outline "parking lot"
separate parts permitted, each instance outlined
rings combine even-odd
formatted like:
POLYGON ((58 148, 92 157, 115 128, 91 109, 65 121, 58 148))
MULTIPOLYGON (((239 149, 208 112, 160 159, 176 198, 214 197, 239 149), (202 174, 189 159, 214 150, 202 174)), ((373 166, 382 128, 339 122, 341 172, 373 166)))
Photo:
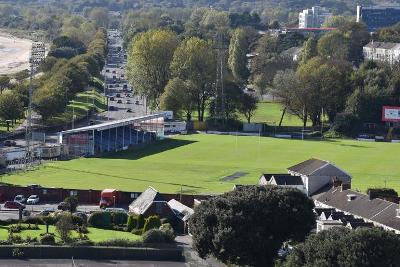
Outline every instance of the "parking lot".
POLYGON ((113 120, 145 115, 146 113, 146 103, 144 99, 139 96, 134 95, 134 89, 128 84, 126 70, 127 58, 127 54, 123 46, 123 40, 121 32, 117 30, 108 30, 108 54, 105 67, 102 72, 105 79, 105 93, 108 98, 108 104, 107 111, 99 115, 102 120, 113 120))

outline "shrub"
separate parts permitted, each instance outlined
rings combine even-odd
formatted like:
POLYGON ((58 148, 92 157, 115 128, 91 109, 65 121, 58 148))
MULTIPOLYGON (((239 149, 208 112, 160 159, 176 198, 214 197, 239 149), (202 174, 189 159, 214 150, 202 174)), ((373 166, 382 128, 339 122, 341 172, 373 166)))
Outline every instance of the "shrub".
POLYGON ((350 137, 356 136, 358 132, 360 127, 360 121, 358 117, 352 113, 338 113, 335 118, 332 126, 332 130, 340 133, 350 137))
POLYGON ((175 235, 173 227, 172 228, 171 224, 167 223, 166 224, 162 224, 159 229, 160 230, 164 232, 168 235, 171 240, 174 240, 175 239, 175 235))
POLYGON ((324 133, 324 138, 332 138, 330 139, 342 138, 342 135, 339 133, 333 130, 330 130, 324 133))
POLYGON ((54 235, 50 234, 45 234, 40 237, 40 243, 44 245, 54 245, 55 243, 55 239, 54 235))
POLYGON ((71 213, 76 211, 77 207, 79 202, 78 203, 78 198, 75 196, 68 196, 70 197, 66 197, 64 200, 65 203, 68 203, 69 207, 69 210, 71 213))
POLYGON ((24 242, 23 238, 19 235, 14 235, 13 233, 9 233, 7 240, 11 243, 15 244, 19 244, 24 242))
POLYGON ((144 233, 143 238, 143 242, 146 243, 169 243, 173 242, 173 240, 169 234, 161 230, 157 229, 152 229, 144 233))
POLYGON ((78 233, 83 234, 88 234, 89 232, 88 227, 87 229, 86 225, 80 225, 82 226, 77 226, 77 229, 76 229, 78 233))
POLYGON ((96 244, 99 246, 107 246, 124 247, 139 247, 143 245, 141 241, 139 240, 120 239, 111 239, 107 240, 101 241, 96 244))
POLYGON ((31 216, 29 217, 28 217, 24 219, 24 223, 29 224, 38 224, 43 225, 45 224, 42 218, 43 217, 37 216, 31 216))
POLYGON ((67 213, 61 214, 56 224, 56 230, 60 237, 62 241, 66 243, 70 241, 71 234, 71 230, 73 230, 73 225, 72 218, 71 214, 67 213))
POLYGON ((136 228, 139 229, 143 228, 145 223, 145 219, 143 215, 141 214, 140 213, 137 217, 137 223, 136 228))
POLYGON ((81 226, 82 225, 86 224, 86 221, 79 216, 78 216, 74 214, 73 214, 71 218, 72 220, 73 225, 81 226))
POLYGON ((142 235, 143 233, 143 229, 134 229, 130 232, 133 234, 138 235, 142 235))
POLYGON ((161 222, 159 217, 157 216, 150 216, 146 219, 143 230, 144 233, 152 229, 157 229, 161 226, 161 222))
POLYGON ((112 215, 112 220, 113 224, 118 225, 123 225, 127 224, 128 216, 126 213, 122 212, 113 212, 112 215))
POLYGON ((94 212, 89 218, 88 223, 92 226, 98 228, 108 229, 111 228, 112 217, 110 212, 94 212))
POLYGON ((7 239, 8 240, 0 240, 0 245, 12 245, 12 242, 11 241, 7 239))
POLYGON ((8 232, 11 233, 20 233, 21 231, 22 230, 20 225, 12 225, 8 228, 8 232))
POLYGON ((33 239, 31 236, 27 236, 26 238, 26 242, 29 243, 37 243, 38 241, 37 237, 33 237, 33 239))
MULTIPOLYGON (((80 218, 81 222, 81 223, 86 225, 88 220, 88 216, 85 213, 81 212, 77 212, 73 214, 73 221, 75 216, 76 217, 80 218)), ((75 220, 79 220, 77 219, 75 218, 75 220)))
POLYGON ((131 231, 137 227, 138 220, 137 216, 131 215, 130 215, 127 220, 127 231, 131 232, 131 231))
POLYGON ((93 246, 96 244, 93 241, 86 239, 82 240, 77 240, 71 243, 71 246, 93 246))

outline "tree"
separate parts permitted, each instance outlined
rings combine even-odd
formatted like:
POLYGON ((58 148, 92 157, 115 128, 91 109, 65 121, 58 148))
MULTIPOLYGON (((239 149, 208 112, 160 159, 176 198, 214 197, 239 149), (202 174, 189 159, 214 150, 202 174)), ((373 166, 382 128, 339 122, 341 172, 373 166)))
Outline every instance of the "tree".
POLYGON ((239 112, 244 115, 248 123, 250 123, 251 119, 251 118, 254 114, 257 108, 257 104, 258 100, 256 96, 250 94, 244 93, 243 93, 241 97, 241 99, 239 107, 239 112))
POLYGON ((108 14, 108 10, 104 8, 98 7, 94 7, 89 13, 89 18, 94 21, 95 24, 97 28, 103 27, 101 28, 107 28, 109 20, 108 14))
POLYGON ((352 230, 342 227, 335 227, 331 229, 323 231, 315 235, 310 236, 305 243, 299 245, 289 254, 285 266, 291 267, 304 266, 316 267, 323 266, 349 266, 360 267, 397 266, 400 261, 400 238, 393 233, 379 228, 359 228, 352 230))
POLYGON ((315 223, 313 212, 313 202, 299 190, 272 186, 244 186, 230 192, 212 198, 197 206, 193 215, 190 220, 191 232, 193 236, 193 246, 202 258, 212 255, 223 262, 237 265, 264 266, 270 266, 277 254, 278 250, 286 240, 303 240, 315 223))
POLYGON ((69 196, 64 199, 64 202, 68 204, 69 208, 69 210, 71 213, 76 212, 77 207, 79 203, 78 198, 75 196, 69 196))
POLYGON ((289 111, 298 116, 303 122, 303 126, 307 126, 308 110, 308 96, 307 91, 301 84, 299 79, 294 71, 289 69, 282 71, 278 71, 274 78, 273 83, 274 90, 273 88, 272 94, 277 97, 283 106, 282 116, 278 125, 281 126, 286 111, 289 111))
POLYGON ((22 83, 22 81, 23 81, 29 77, 29 70, 25 69, 25 70, 20 71, 14 74, 14 77, 18 83, 22 83))
POLYGON ((69 242, 70 241, 71 233, 71 229, 72 231, 74 227, 73 225, 72 216, 70 213, 66 213, 64 212, 59 215, 56 225, 56 230, 59 235, 61 240, 65 243, 69 242))
POLYGON ((230 41, 229 50, 228 66, 232 73, 234 78, 238 83, 243 84, 247 79, 249 74, 249 70, 247 68, 247 58, 246 56, 248 48, 248 42, 246 34, 245 29, 241 28, 237 28, 233 33, 230 41))
POLYGON ((6 91, 6 92, 0 95, 0 117, 4 120, 10 120, 12 121, 12 125, 14 125, 15 120, 21 118, 23 115, 23 104, 21 100, 18 95, 12 92, 8 91, 6 91))
POLYGON ((209 105, 210 113, 212 117, 217 118, 221 115, 223 116, 224 120, 228 121, 230 120, 237 119, 237 111, 239 110, 241 103, 241 99, 243 92, 241 88, 237 84, 227 77, 224 82, 224 95, 221 100, 221 97, 215 98, 215 97, 211 100, 209 105))
POLYGON ((135 37, 131 44, 128 57, 128 64, 127 68, 129 81, 140 95, 145 96, 150 103, 152 109, 159 106, 160 97, 164 91, 164 89, 170 77, 170 65, 178 42, 176 34, 170 31, 158 30, 153 30, 139 34, 135 37))
POLYGON ((165 90, 161 97, 161 107, 165 110, 172 110, 176 114, 183 112, 187 120, 187 121, 191 121, 193 111, 195 107, 196 103, 195 101, 196 97, 196 93, 194 85, 189 81, 184 81, 179 78, 174 78, 170 80, 165 88, 165 90))
POLYGON ((301 63, 305 63, 312 58, 318 55, 317 46, 317 40, 312 35, 303 45, 303 50, 301 54, 301 63))
POLYGON ((344 35, 344 34, 338 31, 334 31, 326 34, 321 37, 318 42, 317 50, 319 55, 323 57, 330 58, 338 60, 347 60, 349 57, 349 40, 344 35))
POLYGON ((42 219, 46 226, 46 234, 50 233, 49 232, 49 226, 54 224, 56 220, 55 219, 53 216, 43 216, 42 219))
POLYGON ((10 79, 9 77, 5 75, 1 75, 0 78, 0 94, 2 94, 4 89, 8 88, 10 85, 10 79))
POLYGON ((192 37, 182 42, 175 52, 171 64, 172 77, 177 77, 185 81, 189 81, 193 84, 195 92, 194 93, 194 102, 195 100, 199 121, 204 121, 204 114, 208 100, 213 94, 213 84, 215 83, 216 65, 215 55, 211 44, 196 37, 192 37))

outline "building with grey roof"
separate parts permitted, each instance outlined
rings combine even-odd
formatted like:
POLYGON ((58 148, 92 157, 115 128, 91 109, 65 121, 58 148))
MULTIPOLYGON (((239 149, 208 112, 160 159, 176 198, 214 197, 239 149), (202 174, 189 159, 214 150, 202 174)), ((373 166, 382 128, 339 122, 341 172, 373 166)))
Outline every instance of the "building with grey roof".
MULTIPOLYGON (((399 204, 398 204, 377 198, 371 199, 368 195, 348 189, 342 189, 342 187, 333 187, 328 191, 314 198, 315 205, 318 207, 327 208, 334 208, 338 211, 340 211, 348 215, 352 215, 356 218, 361 218, 367 223, 371 223, 376 226, 381 227, 387 230, 393 231, 397 234, 400 234, 400 213, 399 204)), ((368 226, 368 224, 363 224, 359 221, 355 221, 353 220, 349 226, 351 228, 359 226, 368 226)))
POLYGON ((400 61, 400 44, 398 43, 384 42, 378 42, 372 41, 363 47, 363 51, 364 59, 370 60, 378 62, 384 62, 392 65, 400 61))

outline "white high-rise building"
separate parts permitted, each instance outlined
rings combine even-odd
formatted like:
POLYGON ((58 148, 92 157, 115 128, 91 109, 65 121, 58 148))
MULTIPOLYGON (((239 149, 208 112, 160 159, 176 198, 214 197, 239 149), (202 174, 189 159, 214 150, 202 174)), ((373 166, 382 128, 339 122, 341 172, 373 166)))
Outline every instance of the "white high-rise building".
POLYGON ((331 14, 327 9, 323 7, 315 6, 310 9, 306 9, 299 13, 299 28, 320 28, 323 23, 330 17, 332 16, 332 12, 331 14))

